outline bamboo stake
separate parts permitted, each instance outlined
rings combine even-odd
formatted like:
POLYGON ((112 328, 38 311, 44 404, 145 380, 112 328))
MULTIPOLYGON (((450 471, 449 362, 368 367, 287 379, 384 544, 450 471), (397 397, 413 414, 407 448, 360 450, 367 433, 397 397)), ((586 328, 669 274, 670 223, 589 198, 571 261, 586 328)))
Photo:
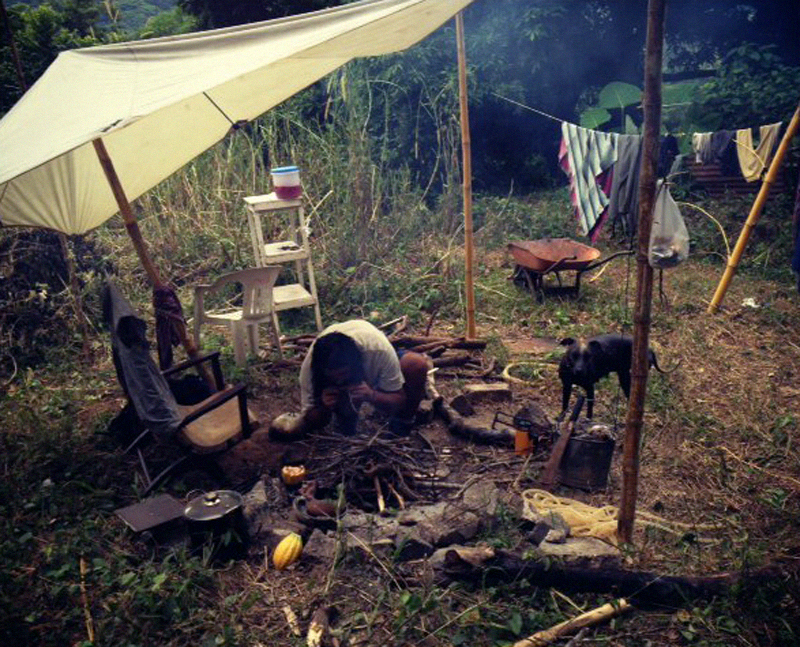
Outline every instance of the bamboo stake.
POLYGON ((792 139, 800 127, 800 103, 797 108, 784 135, 768 170, 732 253, 729 257, 726 268, 707 310, 707 314, 715 314, 726 292, 742 256, 750 235, 758 220, 764 205, 767 199, 772 185, 775 181, 779 169, 788 151, 792 139))
POLYGON ((79 560, 80 580, 80 588, 84 614, 85 625, 89 642, 93 644, 95 641, 95 635, 93 621, 89 605, 86 583, 86 575, 88 570, 85 558, 82 555, 79 560))
POLYGON ((653 270, 648 263, 648 249, 652 223, 652 213, 655 197, 661 114, 661 86, 665 8, 666 0, 648 0, 648 9, 643 106, 644 116, 643 150, 640 175, 637 265, 637 294, 635 312, 631 372, 632 379, 624 441, 623 474, 623 485, 617 531, 620 542, 631 544, 633 534, 638 483, 640 441, 643 422, 643 413, 649 365, 648 358, 653 270))
POLYGON ((474 272, 473 225, 472 216, 472 182, 471 159, 471 144, 468 108, 466 59, 464 37, 463 12, 458 12, 455 17, 456 27, 459 80, 459 95, 463 166, 463 182, 462 187, 463 193, 465 228, 465 287, 467 304, 466 309, 466 339, 474 339, 476 335, 475 319, 474 272))
POLYGON ((631 609, 631 605, 624 599, 620 599, 614 602, 606 604, 542 631, 535 633, 529 637, 515 643, 512 647, 542 647, 573 631, 597 624, 621 614, 631 609))

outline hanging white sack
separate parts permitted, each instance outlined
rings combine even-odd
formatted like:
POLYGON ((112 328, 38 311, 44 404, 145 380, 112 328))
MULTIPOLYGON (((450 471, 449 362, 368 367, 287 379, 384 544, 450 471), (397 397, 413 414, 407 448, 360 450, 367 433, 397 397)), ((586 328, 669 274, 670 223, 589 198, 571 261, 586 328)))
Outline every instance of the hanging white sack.
POLYGON ((649 246, 648 260, 651 267, 658 269, 665 269, 677 266, 689 256, 689 235, 679 209, 663 180, 659 180, 657 188, 649 246))

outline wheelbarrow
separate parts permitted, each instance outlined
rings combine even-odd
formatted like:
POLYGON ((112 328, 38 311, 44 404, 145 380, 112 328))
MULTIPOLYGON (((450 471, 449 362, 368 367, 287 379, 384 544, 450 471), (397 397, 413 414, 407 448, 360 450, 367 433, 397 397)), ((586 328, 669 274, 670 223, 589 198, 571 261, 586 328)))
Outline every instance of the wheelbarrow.
POLYGON ((507 246, 516 263, 512 278, 515 283, 522 284, 535 295, 538 302, 543 301, 545 293, 565 294, 576 297, 579 293, 581 275, 585 272, 595 269, 617 257, 634 254, 632 250, 617 252, 600 261, 601 252, 597 249, 567 238, 546 238, 537 240, 509 242, 507 246), (562 285, 560 271, 576 271, 574 285, 562 285), (545 286, 544 277, 554 272, 559 286, 545 286))

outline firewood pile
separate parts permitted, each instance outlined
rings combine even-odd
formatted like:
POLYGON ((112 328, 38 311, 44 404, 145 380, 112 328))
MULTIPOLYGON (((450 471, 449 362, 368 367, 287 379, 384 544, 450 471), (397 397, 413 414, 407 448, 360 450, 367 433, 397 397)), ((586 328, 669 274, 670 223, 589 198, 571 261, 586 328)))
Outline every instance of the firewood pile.
POLYGON ((434 478, 437 459, 435 450, 421 435, 413 433, 410 437, 400 438, 379 430, 371 435, 344 436, 337 434, 314 434, 308 438, 309 452, 305 462, 309 479, 316 482, 318 497, 320 492, 336 497, 337 488, 342 484, 347 504, 369 512, 384 513, 387 508, 404 509, 409 502, 426 500, 425 480, 434 478))

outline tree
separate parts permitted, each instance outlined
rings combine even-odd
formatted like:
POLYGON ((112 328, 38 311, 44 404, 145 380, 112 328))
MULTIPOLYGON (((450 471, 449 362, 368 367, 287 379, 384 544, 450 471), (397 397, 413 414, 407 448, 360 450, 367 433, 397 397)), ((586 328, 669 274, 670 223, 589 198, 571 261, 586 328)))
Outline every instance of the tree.
MULTIPOLYGON (((32 85, 53 61, 60 51, 97 44, 102 33, 94 26, 100 15, 99 6, 92 0, 69 0, 63 3, 45 4, 34 8, 19 4, 8 9, 9 26, 21 61, 26 86, 32 85)), ((14 67, 7 30, 3 30, 0 46, 0 114, 7 112, 25 91, 14 67)))
POLYGON ((218 28, 260 21, 314 11, 341 4, 338 0, 263 0, 257 3, 250 0, 178 0, 178 4, 184 11, 197 17, 201 28, 206 29, 218 28))

